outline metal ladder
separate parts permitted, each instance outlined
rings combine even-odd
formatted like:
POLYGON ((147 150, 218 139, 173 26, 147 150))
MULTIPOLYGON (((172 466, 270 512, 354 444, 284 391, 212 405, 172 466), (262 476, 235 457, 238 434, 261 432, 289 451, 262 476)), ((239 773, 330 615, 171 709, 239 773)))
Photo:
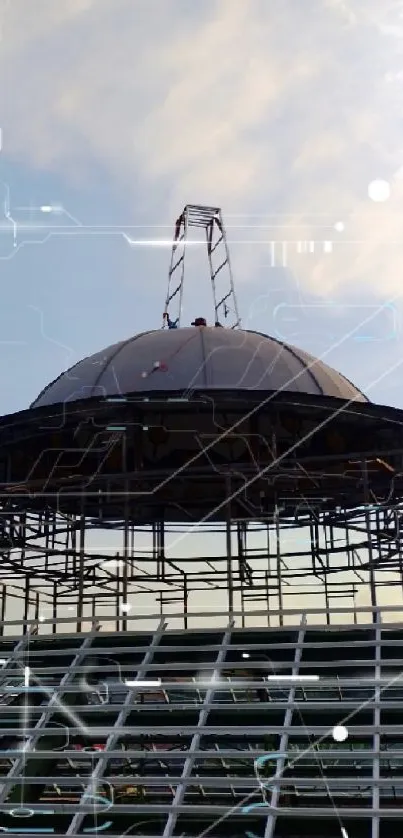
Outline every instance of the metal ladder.
MULTIPOLYGON (((165 302, 165 312, 176 326, 180 326, 185 275, 185 259, 189 227, 204 228, 205 232, 208 260, 214 305, 214 319, 215 325, 221 325, 232 329, 239 328, 241 324, 235 292, 226 235, 220 208, 187 204, 176 221, 169 273, 167 294, 165 302)), ((163 328, 167 325, 164 317, 163 328)))

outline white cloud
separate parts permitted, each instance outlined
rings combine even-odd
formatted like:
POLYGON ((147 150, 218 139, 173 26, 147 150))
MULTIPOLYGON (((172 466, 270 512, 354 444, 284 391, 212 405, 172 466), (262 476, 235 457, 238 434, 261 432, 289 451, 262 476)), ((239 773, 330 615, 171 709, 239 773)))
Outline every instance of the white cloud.
POLYGON ((329 295, 360 282, 372 293, 399 293, 401 282, 399 274, 402 182, 394 174, 402 166, 400 121, 402 36, 401 3, 381 7, 378 0, 310 0, 309 4, 296 0, 204 0, 203 5, 188 0, 54 0, 16 1, 3 8, 0 103, 6 152, 33 165, 56 169, 71 178, 83 178, 90 159, 101 163, 126 190, 142 188, 142 200, 153 202, 161 195, 161 210, 168 219, 187 201, 217 203, 229 212, 292 213, 301 226, 301 238, 318 238, 316 214, 325 213, 331 224, 342 218, 346 223, 345 240, 361 242, 338 249, 330 259, 301 261, 295 265, 306 288, 329 295), (378 177, 392 181, 392 198, 383 206, 369 203, 366 183, 378 177))

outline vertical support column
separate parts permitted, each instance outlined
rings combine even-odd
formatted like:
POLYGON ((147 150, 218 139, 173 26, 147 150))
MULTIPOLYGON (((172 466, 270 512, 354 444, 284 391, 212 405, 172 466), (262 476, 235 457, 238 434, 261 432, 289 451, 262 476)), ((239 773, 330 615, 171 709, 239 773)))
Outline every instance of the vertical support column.
MULTIPOLYGON (((126 479, 125 484, 124 522, 123 539, 123 567, 122 590, 122 598, 123 614, 125 615, 127 612, 126 608, 128 595, 128 570, 129 548, 129 517, 130 513, 129 494, 129 481, 126 479)), ((127 632, 127 619, 123 616, 122 627, 123 632, 127 632)))
POLYGON ((1 619, 0 632, 0 636, 4 636, 4 627, 6 610, 7 594, 7 588, 4 583, 2 587, 1 602, 1 619))
MULTIPOLYGON (((289 734, 286 729, 291 725, 295 699, 296 686, 291 685, 289 691, 284 720, 284 730, 280 739, 279 752, 283 754, 287 751, 289 734)), ((306 628, 306 615, 304 612, 301 619, 292 671, 292 675, 296 677, 299 673, 299 667, 302 655, 304 639, 306 628)), ((264 838, 273 838, 277 816, 275 812, 271 812, 268 817, 264 834, 264 838)), ((284 770, 286 757, 282 756, 276 761, 277 765, 273 780, 276 781, 281 777, 284 770)), ((278 805, 280 790, 279 785, 274 785, 271 794, 270 806, 274 810, 278 805)))
POLYGON ((270 626, 270 601, 269 584, 270 580, 269 579, 268 571, 266 569, 265 574, 266 598, 267 612, 267 624, 269 628, 270 626))
MULTIPOLYGON (((329 544, 327 530, 327 526, 325 516, 319 514, 319 519, 321 523, 325 544, 325 560, 324 583, 325 600, 326 616, 326 624, 330 626, 330 602, 328 581, 328 572, 330 568, 329 553, 329 544)), ((330 549, 331 547, 331 539, 330 537, 330 549)), ((319 540, 319 532, 318 534, 318 542, 319 540)), ((319 549, 319 542, 318 547, 319 549)))
MULTIPOLYGON (((377 605, 375 575, 373 561, 373 554, 371 536, 371 521, 369 508, 370 504, 369 484, 368 475, 368 470, 366 461, 362 461, 362 470, 364 493, 365 515, 367 537, 368 539, 368 562, 369 566, 370 588, 371 604, 375 609, 377 605)), ((375 624, 376 621, 376 614, 375 610, 372 614, 372 619, 375 624)))
POLYGON ((187 576, 184 572, 183 583, 183 597, 184 619, 184 629, 187 630, 188 628, 188 589, 187 576))
POLYGON ((226 541, 227 563, 227 575, 228 597, 228 609, 230 620, 234 611, 233 592, 232 558, 232 531, 231 508, 231 474, 227 472, 225 484, 226 497, 227 501, 226 508, 226 541))
POLYGON ((116 632, 119 633, 120 631, 120 572, 120 568, 118 568, 116 574, 116 583, 115 606, 115 618, 116 616, 115 624, 116 632))
POLYGON ((28 629, 27 620, 28 622, 30 599, 30 578, 28 574, 25 579, 24 605, 23 621, 23 634, 27 633, 28 629))
POLYGON ((266 524, 267 547, 268 567, 265 575, 266 585, 267 611, 267 623, 270 628, 270 588, 271 566, 271 561, 270 552, 271 548, 270 539, 270 523, 268 520, 266 524))
POLYGON ((153 555, 156 560, 157 566, 157 581, 164 581, 165 577, 165 524, 162 511, 160 511, 161 518, 153 526, 153 555))
MULTIPOLYGON (((57 619, 57 609, 58 599, 57 582, 53 582, 53 598, 52 603, 53 607, 52 616, 54 621, 58 620, 57 619)), ((56 622, 53 622, 52 627, 52 634, 56 634, 57 630, 57 626, 56 622)))
POLYGON ((184 765, 181 777, 181 782, 179 782, 176 790, 172 805, 173 811, 169 814, 163 834, 161 838, 172 838, 176 824, 178 813, 174 810, 183 803, 183 799, 186 791, 186 786, 183 781, 190 777, 193 767, 195 757, 194 752, 199 749, 203 730, 206 725, 210 708, 209 706, 212 702, 215 694, 216 684, 220 679, 220 670, 219 665, 224 662, 228 646, 229 646, 234 621, 231 619, 222 638, 221 648, 218 653, 214 670, 211 681, 212 685, 206 692, 203 704, 200 709, 197 731, 193 736, 184 765))
POLYGON ((240 585, 241 613, 241 624, 242 628, 245 628, 245 596, 244 592, 245 576, 244 570, 245 554, 245 529, 243 524, 238 521, 237 524, 237 535, 238 557, 238 561, 240 585))
POLYGON ((158 550, 160 561, 161 582, 165 580, 165 524, 163 510, 161 513, 161 519, 158 525, 158 550))
POLYGON ((280 534, 279 511, 276 498, 274 517, 275 519, 276 543, 276 568, 277 574, 278 594, 279 616, 279 625, 283 626, 284 622, 283 615, 283 601, 282 588, 281 565, 281 539, 280 534))
POLYGON ((48 571, 49 565, 50 536, 49 522, 50 518, 50 510, 46 510, 45 513, 44 518, 43 531, 45 543, 45 566, 44 564, 45 571, 48 571))
POLYGON ((92 618, 92 623, 93 625, 95 620, 96 614, 96 597, 94 594, 91 599, 92 606, 91 610, 92 618))
POLYGON ((72 565, 71 572, 75 578, 77 574, 77 518, 78 517, 74 516, 71 523, 71 553, 72 565))
POLYGON ((38 590, 35 594, 35 607, 34 618, 37 623, 39 619, 39 610, 40 602, 39 597, 39 593, 38 590))
POLYGON ((77 633, 81 633, 82 627, 83 608, 84 588, 84 574, 85 552, 85 497, 83 493, 81 500, 81 504, 79 538, 79 557, 78 580, 78 592, 77 615, 77 633))
MULTIPOLYGON (((380 683, 381 673, 382 653, 381 648, 382 632, 381 613, 378 608, 375 613, 375 680, 376 682, 374 694, 375 703, 374 708, 374 728, 380 727, 381 721, 381 715, 380 704, 382 691, 380 683)), ((380 805, 380 791, 379 787, 380 771, 380 734, 374 730, 373 741, 373 750, 377 754, 373 759, 373 777, 372 806, 373 812, 379 811, 380 805)), ((372 827, 371 838, 379 838, 379 815, 372 814, 372 827)))

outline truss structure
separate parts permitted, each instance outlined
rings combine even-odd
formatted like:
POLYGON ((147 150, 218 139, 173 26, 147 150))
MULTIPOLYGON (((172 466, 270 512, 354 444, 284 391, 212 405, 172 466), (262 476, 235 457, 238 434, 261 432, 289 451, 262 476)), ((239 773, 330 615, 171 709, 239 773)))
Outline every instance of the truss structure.
POLYGON ((259 603, 266 609, 266 625, 284 624, 284 611, 303 602, 326 610, 329 625, 335 606, 344 602, 352 614, 359 605, 382 605, 389 591, 398 604, 403 597, 403 559, 401 535, 403 504, 401 413, 370 405, 350 406, 338 429, 315 438, 314 433, 328 415, 335 427, 334 406, 323 399, 305 399, 299 418, 297 399, 270 402, 270 412, 240 400, 216 397, 215 409, 201 398, 162 399, 156 394, 153 399, 96 401, 75 405, 28 412, 0 423, 3 459, 0 463, 0 597, 0 620, 76 617, 78 632, 88 618, 108 619, 118 630, 127 629, 127 611, 154 612, 156 605, 163 614, 181 611, 181 628, 192 627, 187 614, 193 609, 242 611, 242 625, 247 626, 249 610, 259 603), (238 430, 224 435, 222 431, 235 423, 238 430), (208 458, 199 444, 208 442, 208 458), (335 438, 342 450, 334 453, 335 438))
POLYGON ((227 241, 221 210, 219 208, 195 205, 186 205, 183 211, 176 221, 169 274, 165 310, 172 322, 180 326, 185 278, 185 264, 186 248, 189 241, 189 232, 191 227, 204 230, 206 243, 209 269, 213 296, 215 323, 232 329, 240 327, 241 322, 238 310, 227 241))
POLYGON ((54 632, 60 618, 75 617, 78 632, 93 619, 107 622, 119 631, 127 629, 127 614, 139 610, 146 615, 160 609, 161 615, 179 611, 178 625, 185 629, 195 627, 188 615, 200 602, 199 612, 227 608, 229 616, 235 609, 241 613, 240 625, 250 625, 249 611, 259 606, 265 610, 265 624, 283 626, 286 612, 304 601, 325 612, 327 624, 331 625, 337 605, 344 605, 357 623, 360 604, 381 604, 389 592, 397 603, 403 602, 403 559, 400 535, 401 510, 359 509, 354 513, 322 513, 315 518, 301 513, 297 520, 281 520, 280 514, 270 521, 250 523, 228 520, 226 526, 199 527, 194 533, 190 527, 156 522, 152 527, 137 527, 125 520, 107 528, 86 517, 84 505, 82 515, 69 519, 50 509, 41 517, 28 512, 2 516, 3 536, 1 559, 0 619, 10 627, 12 619, 45 622, 54 618, 54 632), (192 555, 185 554, 182 544, 188 545, 192 555), (192 554, 196 540, 199 552, 192 554))
MULTIPOLYGON (((0 419, 0 831, 74 837, 103 832, 112 838, 137 835, 147 838, 315 838, 396 838, 403 801, 400 659, 403 631, 383 605, 386 597, 403 610, 403 412, 374 405, 305 393, 218 389, 206 382, 206 389, 150 390, 45 405, 0 419), (341 743, 332 735, 333 727, 347 725, 347 738, 341 743)), ((205 229, 216 323, 236 329, 240 324, 220 209, 188 205, 177 221, 166 304, 169 321, 180 325, 188 229, 192 226, 205 229)), ((150 358, 151 370, 170 371, 165 362, 150 358)))
POLYGON ((377 608, 374 622, 333 629, 308 626, 306 615, 294 615, 292 625, 274 629, 237 629, 220 614, 213 628, 189 632, 174 631, 163 617, 148 632, 106 633, 97 625, 89 633, 39 637, 31 630, 21 638, 1 639, 0 700, 0 792, 1 826, 7 830, 69 836, 104 833, 117 838, 126 834, 157 838, 196 838, 203 833, 234 838, 299 838, 325 834, 332 838, 348 835, 398 836, 403 800, 403 737, 400 721, 403 692, 400 673, 403 630, 377 608))

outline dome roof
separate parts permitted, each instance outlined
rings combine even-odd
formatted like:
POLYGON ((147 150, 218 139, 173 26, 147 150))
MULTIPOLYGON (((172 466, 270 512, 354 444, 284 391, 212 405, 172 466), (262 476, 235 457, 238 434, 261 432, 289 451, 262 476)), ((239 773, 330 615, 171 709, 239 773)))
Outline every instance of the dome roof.
POLYGON ((40 407, 94 397, 116 397, 134 393, 150 393, 154 391, 212 390, 283 391, 367 402, 367 398, 342 375, 304 351, 257 332, 211 327, 193 327, 144 332, 109 347, 80 361, 46 386, 30 407, 40 407))

